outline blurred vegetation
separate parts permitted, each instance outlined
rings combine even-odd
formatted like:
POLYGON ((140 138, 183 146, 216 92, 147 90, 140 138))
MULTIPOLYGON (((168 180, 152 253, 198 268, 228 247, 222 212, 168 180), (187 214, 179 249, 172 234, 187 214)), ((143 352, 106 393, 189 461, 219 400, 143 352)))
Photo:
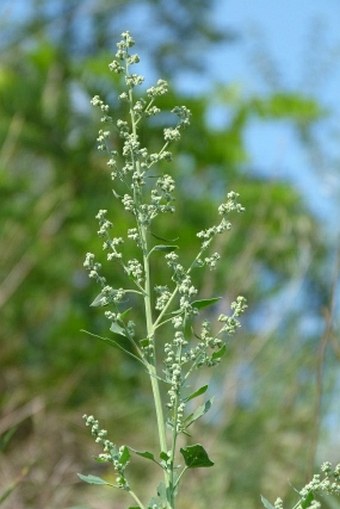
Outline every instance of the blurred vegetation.
MULTIPOLYGON (((96 92, 105 97, 119 116, 115 93, 118 85, 106 71, 120 30, 130 28, 149 60, 151 75, 175 78, 180 71, 204 73, 204 52, 223 42, 234 43, 239 34, 220 31, 206 23, 210 2, 185 3, 174 0, 76 2, 30 1, 26 15, 11 24, 2 19, 0 79, 0 269, 1 349, 0 372, 0 477, 3 508, 111 508, 112 493, 79 484, 76 473, 100 468, 88 459, 96 453, 80 419, 83 412, 95 413, 110 431, 112 441, 152 448, 154 431, 149 427, 151 397, 143 374, 133 361, 81 332, 81 328, 106 336, 108 326, 96 308, 89 307, 97 292, 81 267, 86 251, 101 252, 94 216, 99 208, 109 208, 117 231, 125 225, 112 197, 106 163, 94 147, 99 122, 88 103, 96 92), (154 33, 145 30, 143 19, 156 27, 154 33), (140 17, 133 17, 134 9, 139 9, 140 17)), ((175 90, 161 101, 164 109, 185 103, 192 111, 192 127, 186 131, 172 167, 178 182, 177 212, 155 234, 177 237, 190 258, 196 231, 210 224, 217 202, 226 188, 238 190, 247 211, 235 224, 230 236, 219 240, 224 262, 216 273, 208 273, 201 282, 201 297, 220 295, 224 304, 241 292, 249 299, 249 312, 237 340, 229 345, 229 355, 212 382, 218 396, 214 412, 196 431, 216 462, 214 471, 193 474, 182 507, 206 508, 213 496, 215 509, 260 508, 260 492, 270 499, 294 495, 289 483, 300 486, 313 469, 319 440, 328 433, 323 423, 336 380, 333 367, 340 354, 332 327, 332 288, 335 280, 325 276, 330 252, 322 225, 310 213, 298 192, 285 180, 266 180, 253 170, 245 140, 245 129, 255 118, 267 122, 288 122, 302 140, 325 113, 320 105, 301 91, 276 90, 263 96, 244 97, 231 86, 217 86, 210 96, 182 96, 175 90), (207 120, 212 107, 225 111, 225 127, 218 129, 207 120), (314 327, 307 327, 312 316, 314 327)), ((158 144, 159 126, 151 124, 144 134, 150 146, 158 144)), ((142 466, 134 474, 147 493, 148 475, 142 466)), ((120 274, 111 275, 119 286, 120 274)))

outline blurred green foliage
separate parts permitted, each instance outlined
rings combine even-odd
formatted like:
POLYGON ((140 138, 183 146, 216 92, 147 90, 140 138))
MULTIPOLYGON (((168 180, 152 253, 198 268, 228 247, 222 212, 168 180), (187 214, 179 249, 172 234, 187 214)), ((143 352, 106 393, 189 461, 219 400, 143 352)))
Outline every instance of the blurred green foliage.
MULTIPOLYGON (((127 219, 119 213, 111 193, 106 161, 94 150, 98 121, 88 102, 96 92, 112 104, 116 116, 121 115, 115 97, 118 84, 106 71, 110 56, 117 13, 129 15, 136 2, 99 2, 87 15, 91 36, 85 45, 80 28, 83 15, 76 2, 47 3, 33 2, 34 14, 1 45, 6 51, 0 67, 0 273, 1 345, 0 378, 0 436, 13 433, 0 452, 0 474, 6 487, 18 484, 4 504, 4 508, 110 507, 110 495, 98 501, 95 489, 79 487, 74 473, 86 470, 91 445, 82 429, 81 412, 96 412, 107 425, 115 441, 152 446, 153 432, 148 422, 150 409, 149 390, 140 368, 130 359, 79 331, 83 329, 108 336, 108 325, 90 304, 98 292, 81 268, 86 251, 101 253, 101 244, 95 233, 97 226, 94 217, 99 208, 108 208, 116 230, 123 229, 127 219)), ((288 122, 298 131, 310 129, 324 113, 322 107, 302 93, 278 92, 247 98, 235 94, 232 87, 218 87, 212 96, 181 97, 176 91, 162 99, 162 108, 170 110, 174 104, 184 104, 192 110, 192 127, 187 130, 171 168, 178 182, 177 213, 160 225, 156 235, 178 238, 189 260, 195 246, 195 232, 210 225, 217 203, 225 189, 237 189, 247 210, 220 247, 224 260, 217 272, 207 274, 201 282, 201 299, 218 293, 225 305, 238 293, 247 295, 250 310, 237 342, 229 345, 229 355, 212 384, 218 394, 214 418, 203 423, 200 431, 217 465, 213 474, 194 473, 184 507, 206 507, 213 496, 216 509, 260 507, 260 492, 270 499, 292 493, 287 480, 302 484, 313 465, 321 420, 328 397, 319 391, 332 391, 332 379, 327 375, 332 365, 331 355, 324 354, 322 309, 329 308, 329 291, 320 273, 328 252, 321 225, 311 216, 296 190, 286 182, 265 179, 243 168, 251 166, 245 140, 245 130, 254 117, 266 122, 288 122), (211 105, 226 111, 225 127, 217 130, 208 121, 211 105), (301 324, 304 316, 319 316, 319 327, 305 335, 301 324)), ((198 37, 208 47, 224 37, 201 21, 209 3, 202 1, 191 4, 151 1, 143 3, 163 28, 162 38, 144 40, 154 71, 167 75, 189 65, 202 67, 202 50, 189 50, 198 37), (183 18, 173 14, 170 3, 183 10, 183 18)), ((160 126, 151 124, 142 136, 149 146, 158 146, 160 126)), ((135 477, 147 487, 147 476, 142 465, 135 477)), ((121 274, 109 275, 118 287, 121 274)), ((231 42, 233 33, 224 35, 231 42)))

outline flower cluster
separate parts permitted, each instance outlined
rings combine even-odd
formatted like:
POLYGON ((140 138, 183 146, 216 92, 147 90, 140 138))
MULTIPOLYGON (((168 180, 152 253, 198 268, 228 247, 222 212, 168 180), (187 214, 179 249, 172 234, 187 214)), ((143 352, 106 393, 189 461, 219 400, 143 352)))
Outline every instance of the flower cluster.
POLYGON ((130 275, 132 279, 137 282, 138 285, 142 285, 144 280, 144 271, 141 263, 136 259, 132 259, 127 262, 127 268, 126 270, 129 277, 130 275))
POLYGON ((98 420, 95 419, 93 415, 89 415, 84 414, 83 417, 86 426, 91 428, 91 434, 94 438, 96 443, 101 445, 104 452, 98 455, 98 460, 102 462, 109 462, 113 465, 114 469, 117 473, 116 482, 118 488, 126 490, 129 490, 129 485, 125 475, 125 470, 129 463, 130 455, 128 448, 125 446, 118 447, 107 439, 107 430, 100 428, 98 420))
POLYGON ((83 264, 84 268, 89 271, 89 278, 94 279, 103 287, 106 283, 106 281, 105 277, 101 276, 100 275, 100 270, 102 266, 99 262, 95 262, 95 255, 92 253, 88 252, 87 254, 86 252, 85 260, 83 264))
POLYGON ((156 285, 154 289, 157 296, 157 299, 155 305, 155 309, 159 311, 162 311, 168 302, 171 296, 171 292, 169 290, 168 286, 160 285, 156 285))
POLYGON ((146 90, 147 96, 150 98, 156 98, 154 97, 165 95, 168 91, 168 84, 165 80, 161 79, 159 79, 156 84, 156 85, 151 87, 146 90))
POLYGON ((340 463, 336 465, 333 470, 332 466, 330 462, 326 462, 322 464, 321 469, 322 474, 314 474, 313 479, 302 488, 299 493, 302 498, 306 499, 310 493, 320 493, 322 492, 327 494, 340 495, 340 463))
POLYGON ((181 397, 181 391, 184 380, 183 366, 187 363, 187 357, 183 354, 183 350, 188 343, 182 331, 176 331, 172 343, 166 343, 164 347, 165 359, 164 361, 166 378, 167 382, 170 386, 167 392, 168 392, 169 399, 166 406, 169 412, 169 417, 168 424, 178 433, 184 431, 185 403, 181 397))
MULTIPOLYGON (((309 482, 298 492, 300 496, 300 500, 295 504, 294 509, 319 509, 322 507, 320 502, 316 497, 323 495, 331 495, 340 496, 340 463, 333 468, 331 462, 324 462, 321 467, 321 473, 315 474, 310 482, 309 482)), ((274 504, 274 509, 284 509, 284 505, 281 498, 277 498, 274 504)), ((269 502, 262 497, 265 508, 269 502)))
POLYGON ((225 215, 233 211, 239 212, 243 212, 245 210, 244 208, 238 201, 239 194, 233 191, 230 191, 227 195, 227 200, 226 202, 221 204, 218 208, 218 213, 221 215, 225 215))
MULTIPOLYGON (((99 108, 102 114, 101 121, 103 123, 112 121, 112 117, 108 114, 109 110, 109 106, 98 96, 100 95, 96 95, 92 98, 91 103, 92 105, 99 108)), ((105 138, 107 137, 105 134, 105 138)), ((102 143, 102 141, 99 142, 102 143)))
MULTIPOLYGON (((186 308, 187 300, 185 304, 180 297, 180 307, 176 315, 172 320, 174 331, 172 342, 167 342, 164 347, 164 367, 165 379, 169 386, 167 407, 170 413, 169 420, 170 426, 180 432, 185 431, 189 417, 185 417, 186 399, 181 394, 189 375, 193 370, 204 366, 211 367, 218 364, 225 352, 226 348, 223 333, 233 334, 240 325, 238 318, 245 310, 247 306, 244 297, 239 296, 231 305, 232 312, 231 316, 221 314, 218 321, 223 323, 222 327, 214 334, 212 323, 205 319, 201 325, 201 333, 197 335, 198 341, 194 345, 186 339, 184 332, 188 317, 186 308)), ((191 289, 192 294, 196 293, 194 288, 184 278, 183 287, 191 289)), ((159 289, 169 298, 169 294, 166 287, 159 289)), ((191 302, 189 309, 197 313, 197 311, 191 302)), ((190 303, 190 294, 188 299, 190 303)))
POLYGON ((225 332, 229 335, 234 334, 240 326, 240 321, 239 323, 238 317, 243 314, 247 307, 246 301, 243 296, 238 296, 236 300, 231 303, 231 308, 233 312, 231 316, 225 315, 226 314, 221 314, 218 319, 219 322, 223 323, 223 327, 220 329, 220 333, 225 332))
MULTIPOLYGON (((202 249, 205 250, 210 244, 213 238, 217 235, 221 234, 227 230, 231 229, 231 222, 226 219, 226 217, 229 213, 234 212, 240 213, 245 210, 243 206, 237 201, 239 196, 237 192, 231 191, 227 195, 227 201, 219 205, 218 210, 218 214, 222 216, 220 223, 209 228, 198 232, 197 235, 198 238, 202 239, 202 249)), ((202 266, 207 263, 209 265, 206 261, 199 260, 199 262, 202 266)))
MULTIPOLYGON (((121 41, 117 45, 117 50, 114 61, 109 64, 110 71, 124 75, 126 88, 119 96, 122 101, 127 102, 130 114, 130 121, 118 119, 116 125, 119 135, 123 140, 122 155, 125 163, 119 164, 117 157, 119 153, 115 150, 110 150, 107 143, 107 139, 111 133, 107 130, 100 130, 97 138, 99 150, 107 150, 109 157, 107 164, 111 170, 112 181, 118 178, 131 189, 131 193, 124 193, 120 198, 125 210, 133 214, 144 226, 149 226, 152 220, 160 214, 174 211, 173 200, 174 180, 168 175, 162 175, 157 179, 155 187, 150 190, 150 202, 142 198, 148 172, 152 166, 161 161, 171 161, 172 155, 168 148, 169 143, 178 141, 180 137, 180 130, 188 126, 190 122, 190 111, 184 106, 175 107, 172 112, 177 118, 176 125, 164 128, 164 143, 158 152, 149 153, 146 147, 142 147, 137 130, 138 125, 141 120, 160 113, 160 109, 153 103, 156 99, 167 92, 168 88, 167 82, 159 79, 156 84, 146 90, 146 98, 134 99, 133 89, 143 83, 143 77, 130 71, 130 66, 137 63, 139 59, 137 55, 130 54, 130 48, 134 45, 134 41, 129 32, 123 32, 121 41)), ((92 104, 98 107, 107 116, 109 108, 97 94, 92 100, 92 104)))

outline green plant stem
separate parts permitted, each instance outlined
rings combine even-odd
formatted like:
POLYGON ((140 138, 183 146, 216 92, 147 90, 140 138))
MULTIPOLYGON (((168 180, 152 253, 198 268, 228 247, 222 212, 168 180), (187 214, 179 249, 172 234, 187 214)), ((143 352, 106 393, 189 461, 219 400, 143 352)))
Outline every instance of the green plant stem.
POLYGON ((129 490, 129 493, 138 505, 140 509, 145 509, 145 506, 144 505, 136 494, 131 490, 129 490))
MULTIPOLYGON (((167 446, 165 428, 165 424, 162 403, 156 366, 156 353, 153 322, 152 317, 151 294, 150 269, 149 263, 147 255, 143 252, 144 264, 145 287, 144 300, 147 332, 147 336, 153 347, 153 362, 148 362, 148 370, 150 378, 153 394, 156 413, 160 447, 162 452, 167 452, 167 446)), ((145 228, 142 227, 143 240, 144 248, 146 248, 146 235, 145 228)))
MULTIPOLYGON (((152 315, 151 288, 151 280, 147 236, 147 227, 139 217, 137 211, 136 218, 137 227, 139 232, 143 257, 144 276, 145 280, 143 296, 145 312, 147 337, 152 346, 153 350, 152 362, 147 362, 147 367, 151 384, 155 408, 159 440, 161 452, 167 452, 167 445, 165 423, 161 396, 157 372, 157 365, 154 330, 155 332, 152 315)), ((129 92, 130 115, 132 132, 133 136, 137 139, 137 124, 133 107, 133 94, 131 88, 129 92)), ((164 468, 164 474, 165 484, 168 490, 170 482, 168 470, 164 468)), ((136 171, 140 174, 141 170, 139 161, 134 159, 132 154, 136 171)), ((136 195, 136 191, 134 189, 134 199, 136 204, 140 203, 140 197, 136 195)), ((173 504, 168 502, 168 509, 174 509, 173 504)))
MULTIPOLYGON (((150 378, 154 401, 160 445, 161 452, 167 452, 167 445, 165 425, 161 396, 156 366, 156 353, 153 322, 152 318, 151 295, 150 270, 149 261, 146 252, 143 250, 145 284, 145 289, 144 300, 146 321, 147 335, 148 339, 152 342, 153 352, 153 363, 148 363, 147 365, 150 378)), ((169 487, 169 475, 166 469, 164 469, 165 482, 167 487, 169 487)), ((146 232, 144 228, 142 228, 143 247, 146 247, 146 232)), ((173 504, 169 505, 169 509, 175 509, 173 504)))

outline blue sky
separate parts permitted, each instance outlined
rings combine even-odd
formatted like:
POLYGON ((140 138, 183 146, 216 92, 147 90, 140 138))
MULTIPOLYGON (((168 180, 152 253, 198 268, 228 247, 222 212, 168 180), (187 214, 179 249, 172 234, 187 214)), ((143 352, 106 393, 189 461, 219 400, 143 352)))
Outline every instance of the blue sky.
MULTIPOLYGON (((206 92, 215 81, 225 84, 235 84, 244 95, 265 94, 280 87, 289 91, 303 93, 317 99, 330 114, 328 118, 320 123, 316 131, 317 137, 328 157, 316 164, 312 161, 311 154, 303 148, 297 139, 296 134, 287 123, 254 121, 247 128, 246 139, 251 161, 250 166, 258 169, 269 178, 289 179, 297 187, 311 211, 324 221, 325 230, 336 242, 340 234, 340 225, 338 219, 340 212, 340 5, 336 0, 219 0, 211 14, 218 26, 239 32, 241 38, 234 44, 228 44, 207 56, 210 63, 209 72, 204 76, 182 79, 177 82, 178 87, 187 92, 206 92)), ((216 111, 214 120, 217 124, 222 120, 216 111)))
POLYGON ((332 157, 321 166, 316 167, 311 163, 310 156, 300 145, 291 129, 283 123, 262 123, 258 121, 249 126, 246 136, 249 149, 254 167, 258 167, 270 178, 288 178, 298 187, 312 210, 330 225, 330 233, 336 238, 340 233, 339 222, 337 218, 340 212, 340 169, 334 160, 340 160, 340 5, 337 0, 287 0, 283 1, 263 0, 220 0, 216 5, 215 18, 219 25, 233 28, 241 33, 241 39, 237 44, 228 46, 211 56, 213 77, 225 83, 238 83, 245 94, 265 92, 269 90, 271 80, 290 90, 302 91, 319 99, 324 107, 331 112, 330 118, 320 124, 317 134, 325 149, 332 157), (269 78, 265 79, 263 73, 263 67, 257 63, 256 55, 260 52, 267 54, 269 63, 269 78))

